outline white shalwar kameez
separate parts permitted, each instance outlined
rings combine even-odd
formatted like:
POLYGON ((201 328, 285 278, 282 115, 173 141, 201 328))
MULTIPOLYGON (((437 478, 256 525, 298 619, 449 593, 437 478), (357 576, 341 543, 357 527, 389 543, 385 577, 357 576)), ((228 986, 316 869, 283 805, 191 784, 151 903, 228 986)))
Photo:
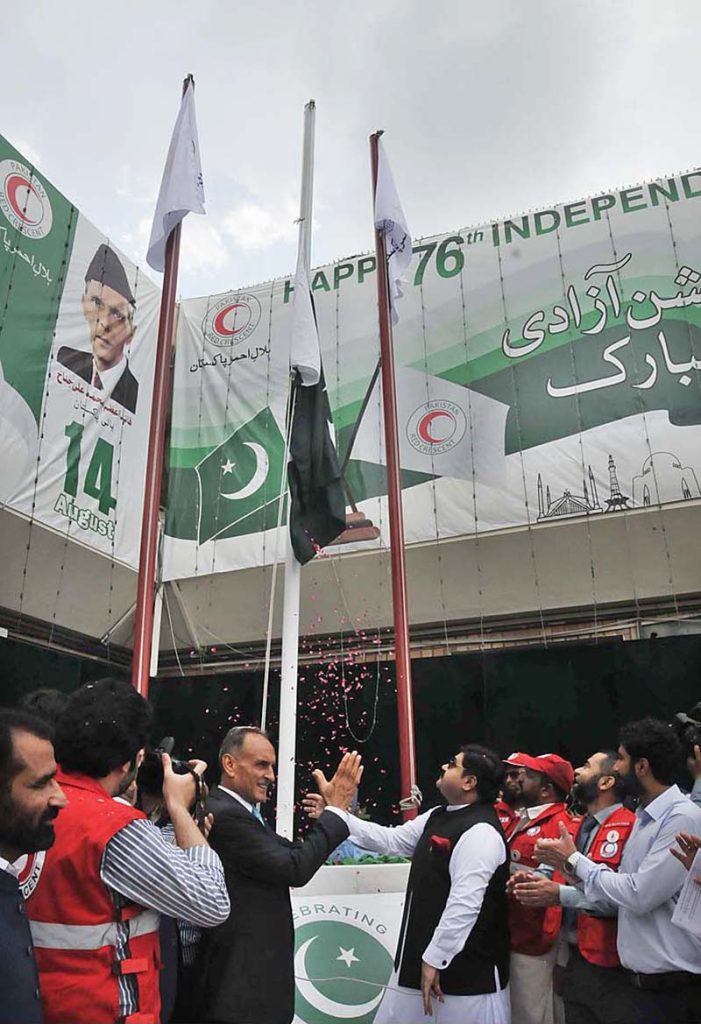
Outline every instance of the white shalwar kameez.
MULTIPOLYGON (((478 823, 464 833, 454 847, 449 864, 451 888, 443 913, 423 956, 424 961, 438 969, 446 961, 450 962, 462 950, 479 915, 487 886, 495 871, 506 859, 504 844, 495 829, 486 823, 478 823)), ((433 1017, 424 1015, 422 991, 398 985, 397 970, 392 973, 385 995, 376 1015, 374 1024, 497 1024, 511 1024, 509 986, 499 991, 499 978, 495 967, 495 992, 476 995, 445 995, 443 1004, 432 998, 433 1017)), ((411 857, 435 808, 397 827, 384 827, 361 819, 334 808, 329 808, 344 817, 349 827, 352 841, 379 854, 411 857)), ((463 810, 465 805, 448 806, 448 811, 463 810)))

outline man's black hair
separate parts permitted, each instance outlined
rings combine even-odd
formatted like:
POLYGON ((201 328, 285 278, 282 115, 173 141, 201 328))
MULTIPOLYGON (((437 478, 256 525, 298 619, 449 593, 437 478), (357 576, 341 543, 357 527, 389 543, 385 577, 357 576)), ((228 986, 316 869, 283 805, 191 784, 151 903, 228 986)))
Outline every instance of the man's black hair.
POLYGON ((146 745, 152 718, 152 707, 128 682, 111 678, 105 678, 82 686, 71 695, 57 726, 55 745, 56 759, 64 771, 81 773, 96 779, 102 778, 124 763, 133 761, 138 751, 146 745))
POLYGON ((683 753, 679 739, 669 725, 659 720, 649 717, 628 723, 620 729, 619 742, 631 758, 631 771, 635 762, 643 757, 647 759, 652 773, 656 781, 665 785, 673 785, 682 770, 683 753))
POLYGON ((626 783, 622 776, 614 770, 614 765, 619 759, 617 751, 610 748, 604 748, 598 752, 604 755, 600 770, 601 774, 612 776, 615 781, 613 789, 613 793, 619 802, 622 802, 627 792, 626 783))
POLYGON ((58 720, 68 701, 68 695, 58 690, 49 688, 40 688, 27 694, 19 701, 22 709, 38 716, 55 728, 58 720))
POLYGON ((501 758, 493 751, 483 746, 475 744, 467 744, 461 748, 463 760, 463 775, 474 775, 477 781, 477 794, 480 802, 487 803, 494 803, 503 785, 504 775, 504 767, 501 758))
POLYGON ((22 768, 22 764, 16 759, 14 747, 14 732, 24 732, 50 742, 53 738, 53 730, 47 722, 35 715, 23 710, 0 708, 0 790, 6 789, 22 768))

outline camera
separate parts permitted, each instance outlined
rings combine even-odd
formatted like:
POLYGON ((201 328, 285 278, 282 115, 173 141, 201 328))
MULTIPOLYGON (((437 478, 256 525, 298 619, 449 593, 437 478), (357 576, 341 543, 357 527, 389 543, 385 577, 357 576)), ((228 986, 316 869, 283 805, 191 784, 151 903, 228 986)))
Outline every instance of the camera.
POLYGON ((701 746, 701 701, 690 709, 688 713, 677 713, 670 724, 682 745, 685 760, 694 756, 694 745, 701 746))
POLYGON ((159 797, 163 789, 164 775, 161 753, 166 753, 170 755, 173 772, 177 774, 189 774, 192 770, 187 762, 171 758, 175 743, 173 736, 164 736, 156 748, 146 753, 137 773, 137 785, 140 792, 159 797))

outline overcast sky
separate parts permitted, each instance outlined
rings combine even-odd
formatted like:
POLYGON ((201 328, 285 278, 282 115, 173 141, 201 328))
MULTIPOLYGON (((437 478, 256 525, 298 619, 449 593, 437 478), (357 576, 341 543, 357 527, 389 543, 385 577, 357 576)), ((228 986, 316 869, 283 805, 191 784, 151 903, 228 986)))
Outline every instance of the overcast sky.
POLYGON ((16 4, 3 20, 0 54, 4 80, 1 130, 75 205, 137 261, 143 261, 153 208, 184 75, 193 72, 208 216, 188 218, 184 232, 179 291, 184 298, 249 285, 294 269, 304 102, 317 101, 317 144, 313 262, 319 264, 372 247, 368 134, 380 126, 413 237, 447 231, 700 165, 701 161, 697 76, 701 13, 699 0, 379 0, 123 0, 109 5, 81 0, 38 0, 16 4))

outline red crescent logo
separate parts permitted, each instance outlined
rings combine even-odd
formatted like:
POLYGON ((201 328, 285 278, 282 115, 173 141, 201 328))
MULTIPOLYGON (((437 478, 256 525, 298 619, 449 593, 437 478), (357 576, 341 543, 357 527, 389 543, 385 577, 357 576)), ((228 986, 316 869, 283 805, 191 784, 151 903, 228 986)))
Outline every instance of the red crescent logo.
POLYGON ((24 222, 31 225, 38 224, 43 218, 43 205, 39 196, 36 190, 30 181, 22 175, 18 174, 11 174, 6 180, 5 185, 5 189, 8 201, 16 215, 24 222), (17 191, 21 188, 25 188, 33 194, 39 202, 42 213, 38 218, 32 219, 28 216, 17 198, 17 191))
POLYGON ((245 303, 233 303, 220 310, 212 322, 213 329, 219 336, 226 337, 231 337, 237 334, 246 327, 250 320, 250 309, 245 303), (234 310, 239 308, 249 309, 249 316, 247 321, 238 328, 234 329, 228 328, 225 324, 225 317, 234 310))
POLYGON ((435 410, 427 413, 420 419, 417 428, 417 433, 423 442, 430 444, 440 444, 448 440, 455 429, 455 421, 454 417, 451 413, 440 410, 435 410), (453 429, 448 431, 443 437, 437 437, 433 436, 430 429, 433 421, 440 417, 444 417, 450 420, 453 429))

